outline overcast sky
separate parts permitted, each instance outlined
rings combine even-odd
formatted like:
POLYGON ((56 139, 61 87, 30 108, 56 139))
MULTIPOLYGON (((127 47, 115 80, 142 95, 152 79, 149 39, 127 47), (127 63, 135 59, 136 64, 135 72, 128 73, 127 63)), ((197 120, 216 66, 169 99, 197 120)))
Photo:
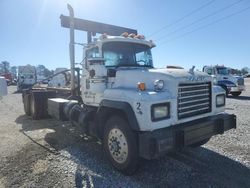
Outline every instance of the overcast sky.
MULTIPOLYGON (((181 0, 164 0, 160 1, 138 0, 128 0, 126 1, 114 0, 5 0, 0 0, 0 61, 8 60, 12 66, 30 64, 35 65, 42 64, 50 69, 54 69, 58 67, 64 67, 69 68, 69 33, 68 29, 60 27, 60 14, 68 15, 67 3, 71 4, 75 11, 75 16, 81 18, 136 29, 148 39, 152 39, 157 45, 153 50, 153 58, 155 67, 164 67, 167 65, 179 65, 190 69, 194 64, 199 70, 205 65, 213 65, 217 64, 224 65, 234 68, 241 68, 245 66, 250 66, 250 0, 192 0, 187 1, 181 0)), ((76 41, 81 43, 86 42, 86 37, 84 32, 76 32, 76 41)), ((77 47, 76 61, 80 62, 82 57, 81 51, 81 47, 77 47)))

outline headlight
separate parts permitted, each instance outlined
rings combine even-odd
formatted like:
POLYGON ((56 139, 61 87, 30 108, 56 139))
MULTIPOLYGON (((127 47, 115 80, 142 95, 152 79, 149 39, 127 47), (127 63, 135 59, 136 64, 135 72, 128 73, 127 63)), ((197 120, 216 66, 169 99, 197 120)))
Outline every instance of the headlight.
POLYGON ((163 103, 159 104, 156 104, 152 105, 151 110, 151 117, 152 121, 157 121, 169 118, 170 116, 170 103, 163 103))
POLYGON ((159 91, 163 89, 164 87, 164 81, 162 80, 155 80, 154 85, 154 89, 155 91, 159 91))
POLYGON ((216 107, 226 106, 225 105, 225 95, 223 94, 219 94, 221 95, 217 95, 216 98, 216 107))

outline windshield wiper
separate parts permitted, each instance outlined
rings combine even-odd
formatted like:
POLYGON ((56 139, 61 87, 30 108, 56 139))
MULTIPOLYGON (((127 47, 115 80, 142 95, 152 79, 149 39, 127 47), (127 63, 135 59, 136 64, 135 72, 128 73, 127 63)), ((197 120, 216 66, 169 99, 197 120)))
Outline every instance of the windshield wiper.
POLYGON ((145 67, 154 68, 153 65, 141 65, 141 67, 145 67))
POLYGON ((117 67, 140 67, 140 65, 136 64, 121 64, 119 65, 115 66, 117 67))

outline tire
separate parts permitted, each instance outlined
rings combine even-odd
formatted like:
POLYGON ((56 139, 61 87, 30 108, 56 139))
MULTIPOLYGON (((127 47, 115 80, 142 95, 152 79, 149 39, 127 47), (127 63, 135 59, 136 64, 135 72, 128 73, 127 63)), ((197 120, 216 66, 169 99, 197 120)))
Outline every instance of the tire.
POLYGON ((199 142, 195 143, 191 145, 190 146, 190 147, 195 148, 203 145, 207 143, 210 139, 210 138, 206 139, 205 139, 199 142))
POLYGON ((221 85, 221 87, 225 90, 226 94, 226 97, 228 97, 229 92, 226 86, 225 85, 221 85))
POLYGON ((74 106, 75 105, 79 104, 73 101, 69 101, 69 102, 65 104, 63 110, 64 114, 67 119, 71 119, 69 118, 70 116, 69 111, 70 113, 70 111, 74 106))
POLYGON ((104 131, 103 142, 103 147, 105 155, 108 160, 112 165, 115 168, 119 171, 126 175, 131 175, 137 170, 139 158, 138 151, 137 137, 136 133, 131 130, 129 126, 127 121, 123 118, 119 116, 113 116, 107 120, 104 131))
POLYGON ((232 96, 236 97, 240 95, 242 93, 240 92, 231 92, 232 96))
POLYGON ((96 112, 94 111, 86 111, 82 110, 79 116, 78 120, 78 124, 83 133, 88 134, 86 135, 90 135, 90 131, 91 129, 90 124, 91 126, 91 121, 93 121, 96 116, 96 112))
POLYGON ((78 123, 78 121, 80 115, 83 110, 80 106, 81 105, 76 104, 78 105, 75 105, 70 109, 69 114, 69 119, 72 124, 72 125, 76 126, 80 125, 78 123))
POLYGON ((28 116, 32 115, 31 114, 30 104, 31 96, 30 94, 27 94, 23 95, 23 101, 25 114, 28 116))
POLYGON ((30 105, 31 117, 35 120, 37 120, 45 118, 48 116, 47 109, 47 97, 46 92, 32 92, 31 95, 30 105))
POLYGON ((22 100, 24 104, 24 97, 25 95, 30 94, 31 91, 26 89, 22 91, 22 100))

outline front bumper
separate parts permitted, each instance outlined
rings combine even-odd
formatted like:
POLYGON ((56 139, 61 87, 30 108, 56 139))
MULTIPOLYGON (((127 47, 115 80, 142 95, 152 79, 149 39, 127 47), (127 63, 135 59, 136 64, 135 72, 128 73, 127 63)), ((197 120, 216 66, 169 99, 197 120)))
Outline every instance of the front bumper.
POLYGON ((239 85, 241 86, 234 87, 230 87, 229 90, 231 92, 241 92, 245 90, 245 86, 243 85, 239 85))
POLYGON ((218 115, 212 116, 205 118, 203 118, 189 122, 180 124, 165 128, 156 130, 151 132, 143 132, 139 134, 139 150, 140 156, 146 159, 152 159, 157 157, 163 154, 180 149, 184 147, 189 146, 196 143, 209 138, 213 136, 213 135, 222 134, 229 129, 236 128, 236 116, 232 114, 233 115, 225 114, 220 114, 218 115))

